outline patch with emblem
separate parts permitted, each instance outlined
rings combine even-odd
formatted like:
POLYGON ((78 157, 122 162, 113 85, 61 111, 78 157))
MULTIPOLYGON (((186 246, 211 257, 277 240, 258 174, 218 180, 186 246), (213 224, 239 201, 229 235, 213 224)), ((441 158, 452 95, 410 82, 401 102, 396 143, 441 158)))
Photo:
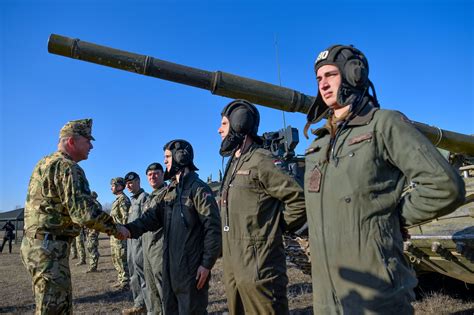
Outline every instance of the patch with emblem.
POLYGON ((352 145, 368 140, 372 139, 373 137, 373 132, 369 132, 369 133, 362 134, 352 138, 348 140, 348 144, 349 146, 352 145))
POLYGON ((239 170, 235 173, 238 175, 250 175, 250 170, 239 170))
POLYGON ((321 178, 321 173, 318 168, 315 168, 312 172, 309 179, 308 192, 319 192, 320 188, 321 178))

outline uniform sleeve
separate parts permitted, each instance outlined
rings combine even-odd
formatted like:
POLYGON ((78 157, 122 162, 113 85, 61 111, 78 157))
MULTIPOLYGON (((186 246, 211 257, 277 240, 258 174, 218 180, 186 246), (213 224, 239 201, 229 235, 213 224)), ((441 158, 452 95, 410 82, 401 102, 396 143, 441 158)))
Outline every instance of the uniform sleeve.
POLYGON ((130 207, 130 201, 126 198, 122 198, 122 200, 120 200, 118 211, 118 212, 120 216, 120 223, 122 224, 126 224, 128 220, 128 215, 130 207))
POLYGON ((92 197, 88 182, 82 169, 77 164, 73 165, 64 163, 58 163, 55 172, 55 184, 58 190, 62 203, 68 211, 71 219, 76 224, 90 228, 104 233, 116 235, 117 231, 114 221, 110 215, 102 211, 102 207, 98 201, 92 197))
POLYGON ((288 174, 285 173, 274 164, 272 158, 265 157, 259 162, 258 169, 259 179, 268 195, 269 195, 283 202, 285 206, 284 212, 283 212, 286 229, 290 231, 295 231, 302 227, 306 221, 306 212, 304 194, 303 188, 297 183, 295 179, 288 174))
POLYGON ((124 225, 130 231, 132 238, 139 238, 143 234, 149 231, 156 231, 162 227, 163 227, 163 216, 164 210, 162 202, 156 204, 151 208, 146 211, 147 212, 142 213, 140 217, 133 221, 124 225))
POLYGON ((420 223, 449 213, 453 211, 464 202, 465 194, 465 186, 463 181, 456 171, 441 155, 428 139, 412 125, 404 115, 398 112, 386 111, 379 122, 379 132, 382 136, 387 160, 401 171, 409 181, 415 184, 415 188, 402 198, 399 205, 402 215, 408 225, 420 223))
POLYGON ((221 252, 222 247, 221 224, 219 209, 215 199, 209 187, 199 186, 196 189, 193 195, 193 202, 199 216, 200 221, 203 226, 204 235, 203 254, 201 265, 210 270, 214 265, 221 252))

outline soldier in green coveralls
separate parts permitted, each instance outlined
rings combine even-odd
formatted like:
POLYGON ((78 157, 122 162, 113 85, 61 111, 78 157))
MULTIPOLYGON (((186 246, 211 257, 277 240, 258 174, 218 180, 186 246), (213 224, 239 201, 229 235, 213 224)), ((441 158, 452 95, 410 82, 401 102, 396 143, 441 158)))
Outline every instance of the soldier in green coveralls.
POLYGON ((88 158, 89 151, 93 148, 91 141, 95 139, 91 135, 92 122, 91 118, 67 122, 61 130, 57 152, 45 157, 39 161, 33 171, 29 184, 25 207, 25 234, 21 247, 21 257, 26 268, 31 275, 36 306, 36 314, 72 314, 72 289, 69 262, 70 245, 74 237, 78 235, 81 226, 86 226, 117 237, 122 237, 118 231, 114 221, 108 214, 102 211, 102 207, 92 196, 84 171, 77 163, 88 158))
POLYGON ((314 66, 318 83, 318 95, 308 114, 305 135, 312 124, 327 116, 325 126, 311 132, 316 137, 307 150, 304 184, 309 228, 313 285, 314 314, 412 314, 413 309, 410 303, 417 280, 403 254, 403 242, 402 231, 405 225, 416 224, 451 212, 463 202, 465 193, 463 180, 422 133, 400 112, 380 109, 372 82, 368 78, 368 63, 363 53, 351 46, 335 45, 320 53, 314 66), (406 194, 401 194, 408 182, 415 188, 406 194))
POLYGON ((260 117, 255 105, 243 100, 234 100, 223 109, 221 125, 218 131, 222 139, 220 154, 224 156, 230 156, 223 179, 220 199, 222 224, 224 281, 230 314, 288 314, 286 259, 283 241, 283 232, 288 229, 294 231, 301 227, 306 220, 303 190, 296 180, 276 166, 272 154, 261 147, 262 139, 257 135, 260 117))
POLYGON ((201 180, 195 172, 197 168, 193 162, 194 154, 191 144, 184 140, 178 139, 169 142, 164 146, 166 171, 165 178, 172 180, 161 202, 144 213, 139 219, 120 227, 124 236, 136 238, 148 231, 154 231, 163 228, 163 310, 165 314, 207 314, 208 296, 210 273, 221 250, 221 235, 219 211, 215 199, 209 186, 201 180))

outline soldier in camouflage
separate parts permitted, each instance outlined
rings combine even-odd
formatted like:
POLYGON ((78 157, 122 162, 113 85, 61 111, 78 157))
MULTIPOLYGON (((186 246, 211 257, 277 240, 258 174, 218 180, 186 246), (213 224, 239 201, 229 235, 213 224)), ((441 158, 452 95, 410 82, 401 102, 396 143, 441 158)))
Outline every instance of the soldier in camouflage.
POLYGON ((86 230, 83 226, 80 231, 78 236, 75 237, 74 241, 78 255, 79 260, 76 264, 76 266, 85 265, 86 263, 86 251, 85 246, 86 234, 86 230))
POLYGON ((230 157, 225 171, 221 189, 221 212, 222 224, 224 281, 230 314, 288 314, 287 285, 286 260, 283 241, 283 232, 288 229, 294 231, 301 227, 306 220, 303 189, 295 179, 276 166, 272 154, 261 147, 262 139, 257 135, 260 117, 255 105, 243 100, 235 100, 227 105, 222 112, 221 126, 218 131, 222 139, 220 153, 223 157, 230 157))
POLYGON ((32 277, 33 290, 36 306, 36 314, 72 314, 72 289, 69 262, 70 246, 74 237, 78 235, 81 226, 86 226, 121 238, 114 221, 108 214, 102 211, 102 207, 92 196, 84 171, 77 163, 88 158, 89 151, 93 148, 91 141, 95 139, 91 135, 92 122, 91 118, 67 122, 61 130, 58 151, 40 160, 34 168, 29 184, 25 207, 25 236, 22 241, 21 250, 21 257, 24 265, 32 277))
MULTIPOLYGON (((120 240, 112 236, 110 237, 111 255, 113 264, 118 274, 117 284, 113 286, 120 290, 124 290, 128 289, 129 283, 129 277, 127 259, 127 245, 126 240, 120 240)), ((130 206, 130 201, 123 191, 125 188, 125 180, 121 177, 116 177, 111 180, 111 191, 116 197, 115 201, 112 204, 111 211, 111 215, 115 222, 119 224, 126 224, 128 219, 128 214, 130 206)))
MULTIPOLYGON (((93 229, 87 229, 86 247, 88 254, 88 259, 89 267, 86 273, 97 272, 98 261, 100 256, 99 249, 98 251, 99 239, 99 232, 93 229)), ((91 195, 97 200, 98 196, 96 192, 92 191, 91 195)))
POLYGON ((78 258, 78 254, 77 250, 76 239, 74 238, 71 244, 71 247, 70 258, 73 259, 73 260, 78 258))
POLYGON ((93 229, 87 229, 87 234, 86 247, 88 254, 88 262, 89 266, 86 272, 86 273, 97 272, 98 270, 97 271, 98 262, 100 255, 98 248, 99 242, 99 232, 93 229))

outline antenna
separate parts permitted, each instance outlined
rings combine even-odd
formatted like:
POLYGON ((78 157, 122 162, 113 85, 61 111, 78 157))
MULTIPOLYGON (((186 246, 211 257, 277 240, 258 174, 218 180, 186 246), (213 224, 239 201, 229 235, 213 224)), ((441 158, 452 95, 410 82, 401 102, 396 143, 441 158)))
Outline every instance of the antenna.
MULTIPOLYGON (((274 35, 275 44, 276 60, 277 68, 277 72, 279 84, 280 88, 282 86, 281 79, 280 67, 279 58, 278 39, 276 32, 274 35)), ((285 113, 282 109, 283 122, 284 128, 286 128, 286 124, 285 113)))

